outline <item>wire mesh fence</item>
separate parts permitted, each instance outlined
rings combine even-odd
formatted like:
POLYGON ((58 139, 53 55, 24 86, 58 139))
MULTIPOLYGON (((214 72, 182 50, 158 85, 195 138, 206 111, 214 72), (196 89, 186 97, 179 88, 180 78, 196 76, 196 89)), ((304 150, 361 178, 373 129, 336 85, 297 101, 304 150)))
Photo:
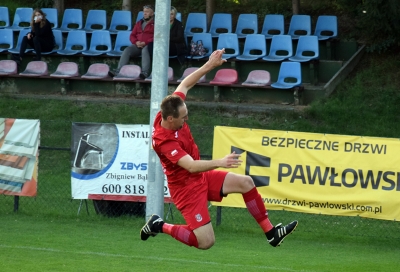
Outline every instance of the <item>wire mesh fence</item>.
MULTIPOLYGON (((88 200, 73 200, 71 194, 71 162, 70 141, 71 123, 55 121, 42 121, 41 137, 41 145, 39 159, 37 197, 17 197, 6 195, 0 195, 0 215, 13 213, 39 216, 52 216, 70 218, 77 218, 89 221, 99 216, 135 218, 145 218, 146 203, 122 201, 88 200), (55 128, 57 133, 51 133, 55 128)), ((300 220, 303 231, 335 234, 340 235, 380 237, 384 236, 393 239, 400 239, 400 223, 396 221, 380 220, 359 217, 322 215, 291 212, 283 210, 269 210, 269 216, 274 224, 281 222, 285 223, 295 220, 300 220)), ((218 207, 210 205, 209 209, 213 223, 221 228, 228 227, 232 230, 248 230, 259 229, 257 224, 251 217, 247 210, 242 208, 218 207)), ((191 129, 201 151, 206 150, 202 157, 206 159, 211 158, 213 134, 213 127, 192 126, 191 129)), ((165 204, 164 216, 166 221, 176 224, 184 223, 184 220, 173 204, 165 204)))

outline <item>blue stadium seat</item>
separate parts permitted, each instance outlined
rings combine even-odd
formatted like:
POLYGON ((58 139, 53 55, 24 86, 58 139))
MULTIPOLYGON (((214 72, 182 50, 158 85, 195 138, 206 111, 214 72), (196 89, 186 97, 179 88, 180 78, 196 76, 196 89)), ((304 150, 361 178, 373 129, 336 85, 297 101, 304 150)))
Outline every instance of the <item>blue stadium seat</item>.
POLYGON ((186 39, 187 37, 191 37, 196 33, 206 33, 207 31, 207 23, 206 14, 204 13, 189 13, 188 17, 187 18, 184 32, 186 39), (200 31, 193 32, 193 29, 196 29, 200 31))
POLYGON ((266 56, 267 48, 266 43, 265 36, 261 34, 250 34, 246 36, 245 41, 244 47, 243 54, 236 57, 237 59, 241 60, 250 61, 258 59, 263 57, 266 56))
POLYGON ((62 23, 60 28, 55 28, 60 30, 63 32, 69 32, 72 30, 81 30, 83 26, 83 19, 82 10, 80 9, 65 9, 63 16, 62 23))
POLYGON ((91 33, 96 30, 105 30, 107 26, 106 11, 104 10, 89 10, 86 18, 85 27, 83 28, 87 33, 91 33))
POLYGON ((301 36, 307 35, 311 35, 311 17, 308 15, 292 15, 289 27, 288 36, 289 34, 292 38, 293 39, 297 39, 301 36))
POLYGON ((112 47, 111 38, 111 36, 108 30, 96 30, 92 32, 92 35, 90 43, 90 47, 88 50, 82 51, 82 54, 87 55, 93 56, 97 56, 102 54, 106 54, 106 53, 111 51, 112 47), (99 49, 98 46, 107 47, 107 49, 99 49))
POLYGON ((282 62, 280 68, 277 82, 271 84, 272 87, 280 89, 289 89, 301 85, 302 81, 301 66, 299 62, 282 62))
POLYGON ((129 38, 130 38, 131 31, 118 31, 115 42, 114 49, 111 51, 106 53, 107 55, 112 56, 121 56, 123 51, 125 47, 132 45, 132 44, 129 38))
POLYGON ((269 54, 267 56, 263 57, 263 60, 270 61, 282 61, 289 58, 289 57, 293 56, 293 47, 292 40, 291 36, 287 35, 274 35, 272 37, 269 54))
POLYGON ((33 11, 33 9, 32 8, 22 7, 21 8, 17 8, 15 12, 13 23, 11 26, 5 28, 7 29, 11 29, 14 31, 21 31, 19 30, 30 28, 30 22, 32 17, 33 11), (25 26, 20 26, 21 23, 25 23, 27 25, 25 26))
POLYGON ((261 34, 265 35, 266 39, 272 39, 272 36, 277 35, 283 35, 284 33, 284 16, 280 14, 267 14, 264 19, 263 26, 261 32, 261 34))
POLYGON ((46 15, 46 17, 48 21, 52 24, 52 28, 58 28, 58 10, 55 8, 43 8, 41 9, 46 15))
POLYGON ((117 34, 118 31, 131 31, 132 29, 132 16, 131 11, 119 10, 115 10, 117 11, 114 11, 112 16, 110 26, 109 28, 110 34, 117 34))
POLYGON ((316 36, 300 36, 299 39, 296 51, 296 53, 294 56, 289 58, 289 60, 299 62, 305 62, 319 58, 319 48, 318 37, 316 36))
POLYGON ((258 34, 258 21, 257 14, 240 14, 238 20, 235 32, 238 36, 238 38, 245 38, 247 35, 252 34, 258 34))
POLYGON ((3 28, 8 27, 10 26, 10 22, 9 13, 8 7, 0 7, 0 29, 3 28))
POLYGON ((74 55, 82 52, 83 51, 87 50, 87 41, 86 32, 82 30, 76 30, 74 31, 70 31, 67 36, 65 48, 62 50, 57 50, 57 53, 61 55, 74 55))
MULTIPOLYGON (((19 54, 20 52, 21 43, 24 36, 25 36, 32 30, 29 28, 25 29, 20 30, 18 38, 16 47, 12 49, 9 49, 8 52, 10 52, 12 54, 19 54)), ((34 49, 28 47, 25 52, 29 52, 33 50, 34 49)))
POLYGON ((0 48, 0 52, 3 52, 13 48, 14 45, 13 30, 9 29, 0 29, 0 45, 4 45, 2 46, 4 47, 0 48), (8 47, 5 47, 6 46, 8 47))
POLYGON ((212 54, 213 50, 213 48, 212 37, 210 33, 195 33, 192 38, 193 41, 196 42, 200 40, 202 41, 203 45, 203 46, 207 51, 207 53, 205 55, 201 56, 188 56, 187 58, 199 59, 208 57, 212 54))
POLYGON ((318 17, 317 21, 314 35, 318 37, 319 40, 326 40, 328 39, 337 37, 338 33, 337 17, 335 16, 322 15, 318 17))
POLYGON ((136 22, 137 22, 143 18, 143 11, 139 11, 137 15, 135 23, 136 22))
POLYGON ((223 58, 226 59, 233 58, 239 55, 240 54, 239 49, 239 43, 238 39, 237 34, 233 33, 225 33, 219 35, 217 45, 217 49, 220 49, 225 48, 225 54, 223 54, 223 58))
POLYGON ((215 13, 212 18, 212 19, 209 32, 212 36, 213 37, 218 37, 220 34, 225 33, 232 33, 232 16, 231 14, 223 13, 215 13))

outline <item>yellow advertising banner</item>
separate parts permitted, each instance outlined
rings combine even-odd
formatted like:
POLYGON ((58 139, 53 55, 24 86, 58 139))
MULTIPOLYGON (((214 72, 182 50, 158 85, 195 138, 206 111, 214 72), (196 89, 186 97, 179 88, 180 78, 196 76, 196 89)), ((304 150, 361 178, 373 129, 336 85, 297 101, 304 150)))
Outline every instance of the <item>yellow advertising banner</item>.
MULTIPOLYGON (((229 171, 236 173, 250 175, 254 181, 267 209, 284 210, 309 213, 350 216, 357 216, 389 220, 400 220, 400 143, 399 139, 294 132, 225 127, 218 126, 214 128, 213 158, 220 158, 234 151, 241 154, 242 165, 238 168, 229 171)), ((220 203, 211 203, 218 206, 245 207, 241 194, 231 194, 220 203)))

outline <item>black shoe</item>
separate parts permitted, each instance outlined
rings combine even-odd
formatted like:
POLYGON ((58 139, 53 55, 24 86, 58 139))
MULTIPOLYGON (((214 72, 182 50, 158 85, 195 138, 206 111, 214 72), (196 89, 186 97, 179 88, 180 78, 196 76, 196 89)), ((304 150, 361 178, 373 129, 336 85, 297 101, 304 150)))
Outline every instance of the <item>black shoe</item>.
POLYGON ((19 55, 12 54, 12 60, 14 60, 17 64, 17 66, 20 66, 21 62, 21 57, 20 59, 19 55))
POLYGON ((276 247, 280 245, 283 241, 285 237, 293 232, 296 228, 298 224, 298 221, 294 221, 288 224, 289 225, 284 226, 280 223, 273 228, 273 229, 266 233, 267 239, 270 244, 274 247, 276 247))
POLYGON ((162 227, 164 223, 163 219, 160 216, 153 214, 142 228, 140 232, 141 240, 145 241, 146 240, 151 236, 154 237, 159 233, 162 231, 162 227))
POLYGON ((148 76, 148 75, 144 73, 140 73, 140 76, 139 74, 140 79, 144 79, 143 80, 147 78, 148 76))
POLYGON ((117 74, 116 70, 110 70, 109 69, 108 74, 110 77, 115 77, 118 73, 117 74))

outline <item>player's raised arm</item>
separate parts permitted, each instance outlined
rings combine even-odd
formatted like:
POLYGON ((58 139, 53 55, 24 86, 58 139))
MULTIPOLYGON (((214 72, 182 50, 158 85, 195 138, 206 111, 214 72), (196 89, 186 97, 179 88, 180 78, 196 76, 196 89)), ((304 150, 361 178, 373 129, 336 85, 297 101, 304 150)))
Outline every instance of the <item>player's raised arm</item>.
POLYGON ((178 92, 184 93, 185 95, 186 96, 189 89, 193 87, 202 76, 206 74, 213 69, 223 64, 227 60, 223 59, 222 60, 222 56, 225 52, 225 49, 217 50, 213 52, 210 56, 208 61, 197 70, 185 78, 179 85, 175 91, 178 92))
POLYGON ((189 155, 184 156, 178 161, 178 165, 185 169, 191 173, 205 172, 211 170, 218 168, 238 168, 243 161, 239 159, 241 155, 234 152, 227 155, 223 158, 214 160, 195 160, 189 155))

